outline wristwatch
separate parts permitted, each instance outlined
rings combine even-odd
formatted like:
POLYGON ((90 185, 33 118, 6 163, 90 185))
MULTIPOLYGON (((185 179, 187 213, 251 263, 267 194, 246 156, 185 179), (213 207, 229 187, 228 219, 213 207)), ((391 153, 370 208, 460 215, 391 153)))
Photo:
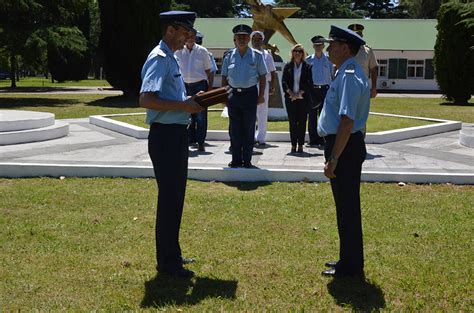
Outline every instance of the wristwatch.
POLYGON ((329 161, 328 159, 328 163, 334 163, 332 164, 337 165, 338 161, 338 158, 334 156, 330 156, 329 161))

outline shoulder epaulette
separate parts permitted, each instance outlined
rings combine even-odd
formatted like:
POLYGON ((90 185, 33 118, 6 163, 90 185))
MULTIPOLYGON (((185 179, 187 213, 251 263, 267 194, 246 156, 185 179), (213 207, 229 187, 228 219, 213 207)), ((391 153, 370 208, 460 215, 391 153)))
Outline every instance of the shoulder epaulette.
POLYGON ((158 48, 156 49, 155 50, 155 51, 157 55, 162 57, 166 57, 166 53, 162 50, 158 48))
POLYGON ((224 58, 230 53, 234 50, 232 49, 230 49, 226 51, 223 53, 223 58, 224 58))
POLYGON ((355 72, 355 68, 354 64, 348 64, 346 68, 345 69, 345 73, 352 74, 356 73, 355 72))
POLYGON ((263 55, 263 53, 259 50, 252 48, 251 48, 254 52, 258 54, 263 55))

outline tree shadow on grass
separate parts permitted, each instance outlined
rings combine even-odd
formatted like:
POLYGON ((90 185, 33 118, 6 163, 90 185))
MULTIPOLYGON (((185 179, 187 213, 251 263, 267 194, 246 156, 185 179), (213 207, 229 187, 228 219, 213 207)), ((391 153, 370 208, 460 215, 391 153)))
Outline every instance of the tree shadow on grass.
POLYGON ((329 292, 339 306, 350 306, 353 311, 362 311, 366 312, 379 311, 385 307, 385 301, 383 292, 380 287, 373 283, 363 280, 355 278, 334 278, 327 286, 329 292))
POLYGON ((138 98, 139 97, 130 97, 122 95, 117 95, 119 96, 111 96, 96 100, 92 101, 87 104, 89 106, 109 107, 118 108, 135 108, 139 107, 138 98))
POLYGON ((194 279, 173 278, 159 274, 150 280, 145 282, 145 292, 144 297, 140 305, 143 308, 157 308, 164 307, 168 305, 195 305, 207 298, 216 298, 235 299, 237 287, 237 281, 229 280, 224 280, 202 277, 198 277, 194 279))
POLYGON ((65 107, 76 104, 81 102, 77 99, 52 98, 0 98, 0 108, 13 109, 17 108, 40 107, 65 107))

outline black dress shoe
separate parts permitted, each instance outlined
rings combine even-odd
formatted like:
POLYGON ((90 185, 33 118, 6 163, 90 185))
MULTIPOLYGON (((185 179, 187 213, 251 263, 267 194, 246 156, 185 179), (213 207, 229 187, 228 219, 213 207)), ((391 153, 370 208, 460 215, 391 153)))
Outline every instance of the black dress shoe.
POLYGON ((199 144, 198 147, 198 151, 203 152, 205 151, 205 147, 204 144, 199 144))
POLYGON ((253 166, 251 162, 244 162, 243 167, 246 168, 255 168, 255 167, 254 164, 253 166))
POLYGON ((326 267, 335 268, 338 262, 336 261, 328 261, 330 262, 326 262, 325 265, 326 267))
POLYGON ((196 259, 194 258, 186 258, 182 257, 182 263, 183 265, 195 263, 196 261, 196 259))
POLYGON ((194 276, 196 274, 192 271, 184 268, 179 268, 175 270, 163 271, 161 271, 161 274, 163 274, 167 276, 181 278, 190 278, 194 276))
POLYGON ((233 168, 238 168, 242 166, 242 164, 240 163, 235 162, 231 161, 228 165, 228 167, 233 168))
POLYGON ((333 268, 325 270, 321 273, 324 276, 340 278, 346 277, 363 278, 364 278, 364 273, 363 271, 349 272, 345 272, 334 269, 336 268, 333 268))

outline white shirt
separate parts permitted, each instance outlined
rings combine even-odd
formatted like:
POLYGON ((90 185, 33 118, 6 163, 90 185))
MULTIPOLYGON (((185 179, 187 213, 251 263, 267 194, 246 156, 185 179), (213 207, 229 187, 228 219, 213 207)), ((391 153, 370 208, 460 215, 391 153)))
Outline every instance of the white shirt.
POLYGON ((207 49, 195 43, 191 51, 186 46, 182 49, 175 52, 175 54, 178 59, 179 66, 182 73, 183 77, 185 83, 193 83, 204 80, 208 79, 207 75, 205 71, 211 69, 211 65, 210 60, 209 53, 207 49))
POLYGON ((375 55, 373 51, 369 46, 365 45, 361 45, 358 53, 355 57, 356 60, 362 68, 367 78, 369 77, 369 73, 371 69, 378 66, 378 63, 376 59, 375 55))
POLYGON ((299 92, 300 88, 300 80, 302 69, 302 62, 298 67, 296 63, 294 63, 294 78, 293 91, 296 95, 299 92))
POLYGON ((265 49, 262 50, 264 60, 267 67, 268 73, 266 76, 267 83, 268 82, 270 82, 272 77, 271 72, 276 71, 276 68, 274 63, 273 56, 265 49))

